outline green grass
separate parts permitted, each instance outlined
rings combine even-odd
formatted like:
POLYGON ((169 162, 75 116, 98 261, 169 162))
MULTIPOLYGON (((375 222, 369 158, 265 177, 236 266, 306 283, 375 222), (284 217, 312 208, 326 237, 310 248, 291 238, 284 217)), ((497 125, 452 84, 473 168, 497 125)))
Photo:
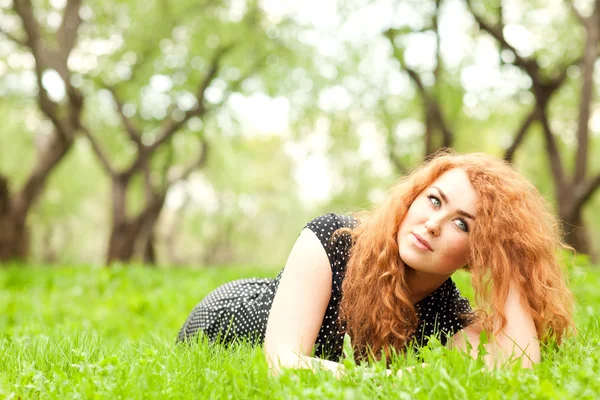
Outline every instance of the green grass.
MULTIPOLYGON (((185 269, 162 270, 131 267, 110 269, 72 268, 13 268, 0 270, 0 398, 26 399, 31 398, 135 399, 162 398, 346 398, 350 399, 391 398, 494 398, 600 398, 600 322, 600 269, 578 268, 573 271, 572 283, 578 302, 576 317, 579 335, 558 349, 543 349, 544 360, 532 370, 506 367, 492 372, 481 370, 482 363, 433 343, 421 353, 429 368, 419 368, 401 378, 385 376, 382 365, 374 365, 375 375, 365 372, 365 366, 357 366, 346 360, 351 373, 337 381, 329 372, 289 371, 278 377, 270 377, 261 349, 242 344, 226 348, 201 343, 191 349, 173 345, 175 336, 190 310, 204 295, 220 284, 237 278, 255 276, 273 276, 278 272, 237 268, 199 270, 185 269)), ((393 369, 416 364, 417 359, 393 359, 393 369)), ((456 280, 465 293, 469 293, 466 275, 459 275, 456 280)))

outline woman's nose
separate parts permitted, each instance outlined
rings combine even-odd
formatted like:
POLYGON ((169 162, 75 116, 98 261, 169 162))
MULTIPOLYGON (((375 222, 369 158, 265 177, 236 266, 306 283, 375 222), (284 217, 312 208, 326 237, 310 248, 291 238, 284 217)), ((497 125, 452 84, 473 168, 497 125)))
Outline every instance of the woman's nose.
POLYGON ((438 236, 440 232, 440 221, 435 218, 431 218, 425 222, 425 227, 428 232, 433 236, 438 236))

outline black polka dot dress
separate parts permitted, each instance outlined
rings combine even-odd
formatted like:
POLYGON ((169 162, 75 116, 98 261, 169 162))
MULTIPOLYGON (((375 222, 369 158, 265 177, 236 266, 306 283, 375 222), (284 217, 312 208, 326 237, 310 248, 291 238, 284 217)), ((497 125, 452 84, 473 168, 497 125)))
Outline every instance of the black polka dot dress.
MULTIPOLYGON (((245 339, 261 345, 264 340, 267 322, 272 303, 283 271, 275 279, 241 279, 222 285, 205 297, 192 311, 179 332, 178 341, 186 341, 197 336, 201 332, 212 342, 228 343, 236 339, 245 339)), ((342 285, 351 246, 350 236, 346 234, 338 235, 331 239, 334 232, 341 227, 355 228, 357 221, 352 217, 329 213, 315 219, 306 225, 320 240, 327 254, 332 270, 332 284, 330 300, 314 347, 315 356, 337 361, 341 357, 345 326, 338 322, 338 311, 342 293, 342 285)), ((430 335, 439 334, 440 341, 445 344, 446 338, 469 324, 464 315, 472 312, 468 300, 462 297, 452 280, 448 279, 437 289, 427 297, 415 304, 419 324, 413 338, 418 346, 426 345, 430 335)))

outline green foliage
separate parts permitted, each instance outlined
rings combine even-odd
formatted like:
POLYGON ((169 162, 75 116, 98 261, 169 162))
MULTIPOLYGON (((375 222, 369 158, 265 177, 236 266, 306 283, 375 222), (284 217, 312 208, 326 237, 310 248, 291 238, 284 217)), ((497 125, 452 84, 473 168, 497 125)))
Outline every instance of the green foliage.
MULTIPOLYGON (((597 377, 600 366, 600 325, 596 317, 600 309, 600 298, 596 289, 600 281, 599 269, 577 268, 572 273, 572 284, 578 303, 575 319, 580 333, 559 347, 543 347, 543 361, 532 370, 522 370, 517 363, 492 371, 482 368, 482 362, 443 347, 436 339, 419 352, 421 360, 412 355, 391 357, 391 370, 406 369, 401 376, 386 376, 384 362, 358 365, 350 358, 343 361, 349 373, 337 381, 328 371, 287 371, 276 377, 270 377, 262 349, 243 343, 226 348, 201 341, 192 347, 175 345, 174 340, 179 328, 194 305, 211 290, 224 282, 243 277, 274 277, 277 271, 241 268, 148 270, 140 267, 123 266, 110 269, 75 268, 15 268, 0 270, 0 397, 7 398, 191 398, 444 398, 455 399, 478 398, 492 399, 515 398, 595 398, 600 389, 597 377)), ((456 278, 461 288, 468 284, 468 275, 462 274, 456 278)))
MULTIPOLYGON (((208 198, 194 197, 180 214, 181 233, 176 241, 179 258, 191 264, 219 259, 209 251, 222 248, 225 259, 267 265, 282 264, 303 224, 324 211, 348 212, 371 208, 402 171, 419 163, 424 155, 424 100, 400 64, 405 62, 418 73, 455 136, 454 147, 460 151, 484 151, 501 157, 533 105, 529 78, 510 62, 510 52, 501 52, 496 41, 476 27, 463 4, 442 0, 439 14, 442 66, 437 85, 433 87, 432 43, 435 2, 415 0, 388 3, 356 0, 337 3, 337 18, 322 26, 303 16, 270 14, 259 1, 209 0, 189 1, 83 1, 77 45, 69 61, 73 83, 85 96, 84 120, 117 170, 129 166, 137 151, 127 136, 107 85, 114 87, 132 123, 141 131, 144 143, 152 143, 167 120, 181 118, 181 109, 191 104, 217 50, 231 45, 205 101, 212 111, 183 125, 170 143, 155 154, 151 161, 152 183, 164 183, 169 163, 177 173, 197 158, 200 138, 209 139, 209 160, 199 176, 218 200, 216 210, 207 211, 208 198), (243 115, 248 104, 231 98, 249 100, 254 95, 287 102, 289 129, 255 135, 243 115), (296 178, 301 163, 313 155, 325 158, 323 174, 331 178, 330 199, 306 203, 296 178), (393 44, 382 33, 389 29, 398 34, 393 44), (380 30, 370 22, 377 13, 382 14, 380 30), (404 168, 395 168, 390 161, 391 152, 404 168), (292 147, 302 149, 293 156, 288 149, 292 147), (415 58, 415 42, 422 45, 415 58)), ((91 262, 103 258, 110 222, 110 183, 82 137, 53 174, 28 220, 32 229, 32 259, 59 262, 91 262)), ((12 190, 18 189, 34 166, 37 144, 51 126, 35 103, 34 57, 0 33, 0 172, 10 178, 12 190)), ((565 2, 549 8, 545 1, 513 2, 494 0, 473 0, 475 10, 493 25, 503 17, 508 40, 521 56, 537 56, 542 75, 549 78, 581 54, 585 33, 565 2)), ((566 81, 547 106, 567 177, 572 173, 575 160, 577 108, 580 100, 581 69, 571 66, 566 81)), ((515 155, 514 163, 552 201, 557 198, 540 127, 535 122, 515 155)), ((34 8, 45 38, 51 38, 64 1, 35 0, 34 8)), ((600 205, 600 193, 588 201, 583 215, 596 248, 600 234, 600 221, 593 213, 600 205)), ((127 194, 129 214, 137 213, 145 203, 143 177, 135 176, 127 194)), ((158 226, 158 263, 176 262, 165 255, 166 222, 180 210, 167 206, 158 226)), ((17 37, 25 37, 18 16, 7 6, 3 11, 3 28, 17 37)), ((590 138, 589 177, 600 170, 600 142, 595 131, 590 138)), ((578 2, 583 13, 592 3, 578 2)), ((198 182, 190 179, 188 194, 198 182)))

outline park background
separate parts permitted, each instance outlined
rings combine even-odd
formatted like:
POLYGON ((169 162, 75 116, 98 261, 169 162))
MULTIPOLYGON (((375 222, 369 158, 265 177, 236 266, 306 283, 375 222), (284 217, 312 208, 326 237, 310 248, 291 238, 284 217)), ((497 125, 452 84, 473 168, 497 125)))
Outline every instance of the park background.
MULTIPOLYGON (((0 394, 10 397, 136 396, 192 393, 203 380, 219 379, 249 396, 316 397, 347 390, 359 397, 375 393, 396 393, 393 386, 367 386, 356 392, 356 381, 337 384, 320 375, 304 377, 311 392, 291 390, 297 380, 280 381, 254 393, 253 379, 266 378, 266 366, 237 378, 232 370, 261 356, 247 349, 216 362, 208 349, 173 359, 172 340, 191 306, 218 284, 240 277, 276 275, 304 224, 324 212, 349 213, 374 207, 398 177, 442 147, 489 153, 510 161, 540 189, 562 219, 566 242, 577 250, 576 266, 569 270, 579 304, 575 314, 584 334, 533 374, 470 382, 463 380, 479 373, 464 360, 448 369, 449 376, 430 371, 433 386, 419 386, 419 379, 407 382, 412 397, 449 393, 439 382, 449 382, 454 398, 469 397, 485 386, 491 398, 505 394, 558 397, 562 394, 583 398, 600 390, 592 381, 600 362, 595 354, 600 328, 593 318, 600 304, 595 288, 600 280, 595 266, 600 249, 600 107, 597 90, 600 80, 600 0, 383 0, 379 1, 129 0, 0 0, 0 251, 1 329, 0 394), (212 367, 186 370, 186 362, 207 363, 212 367), (134 375, 142 384, 126 383, 134 375), (572 385, 561 385, 561 379, 571 379, 572 385)), ((461 276, 458 284, 469 296, 468 277, 461 276)), ((210 396, 226 397, 228 390, 210 396)))
POLYGON ((305 222, 326 211, 350 212, 373 207, 401 174, 444 145, 462 151, 482 151, 511 160, 551 201, 564 222, 567 242, 582 253, 595 255, 600 249, 600 220, 594 212, 600 206, 600 107, 595 92, 600 82, 598 8, 595 2, 535 1, 390 1, 310 2, 240 1, 168 2, 18 1, 3 0, 0 27, 0 259, 19 259, 42 264, 105 264, 112 261, 139 262, 164 266, 238 264, 280 266, 305 222))

